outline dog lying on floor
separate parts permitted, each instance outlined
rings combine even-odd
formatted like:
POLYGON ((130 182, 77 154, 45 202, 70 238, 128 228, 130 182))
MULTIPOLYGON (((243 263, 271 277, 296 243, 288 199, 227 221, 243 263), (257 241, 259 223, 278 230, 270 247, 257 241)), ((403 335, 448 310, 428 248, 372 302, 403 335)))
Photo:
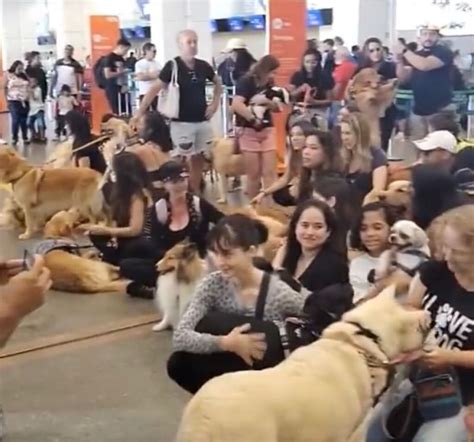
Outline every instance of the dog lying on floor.
POLYGON ((157 267, 159 274, 155 296, 155 300, 158 308, 162 315, 162 320, 153 327, 153 331, 161 331, 171 328, 175 329, 186 308, 189 303, 198 283, 207 272, 207 266, 205 261, 200 258, 196 245, 187 241, 178 244, 168 251, 162 259, 158 262, 157 267))
POLYGON ((43 169, 31 165, 14 150, 10 148, 0 147, 0 182, 12 184, 12 196, 14 200, 14 205, 19 207, 24 213, 26 229, 19 237, 23 239, 29 238, 44 226, 45 222, 58 211, 66 210, 72 207, 77 207, 81 215, 95 222, 101 218, 104 205, 103 195, 98 189, 101 178, 100 174, 92 169, 82 168, 43 169))
POLYGON ((371 409, 378 398, 388 387, 390 366, 411 353, 421 351, 430 325, 429 315, 423 311, 408 311, 395 298, 394 288, 390 287, 375 298, 346 313, 340 322, 331 325, 322 333, 322 338, 310 345, 298 349, 276 367, 260 371, 246 371, 227 374, 213 379, 203 386, 186 406, 179 429, 177 442, 200 442, 221 441, 244 442, 252 441, 279 442, 301 442, 362 441, 365 437, 365 428, 371 409), (319 398, 320 403, 314 404, 315 398, 319 398))
POLYGON ((80 212, 75 208, 68 211, 62 211, 53 216, 44 228, 45 240, 38 243, 33 250, 33 254, 40 254, 44 256, 45 264, 51 272, 52 289, 76 293, 90 294, 102 292, 124 292, 128 281, 120 280, 119 268, 96 259, 92 259, 92 249, 88 247, 81 247, 71 238, 74 234, 73 230, 81 221, 80 212))

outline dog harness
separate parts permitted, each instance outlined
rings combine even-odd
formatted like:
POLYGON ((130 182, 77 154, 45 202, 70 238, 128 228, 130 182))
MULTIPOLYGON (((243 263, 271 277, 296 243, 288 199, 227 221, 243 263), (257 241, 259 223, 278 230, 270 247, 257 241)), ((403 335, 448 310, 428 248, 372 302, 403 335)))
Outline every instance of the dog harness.
POLYGON ((422 264, 430 259, 429 255, 422 251, 417 249, 410 249, 404 250, 400 253, 420 258, 419 263, 413 268, 409 268, 405 266, 399 262, 393 262, 392 265, 398 268, 409 275, 410 277, 414 277, 418 270, 421 265, 422 264))
POLYGON ((48 253, 54 250, 62 250, 72 254, 79 255, 78 250, 85 248, 91 248, 95 246, 91 245, 86 245, 82 246, 75 242, 71 240, 53 239, 49 239, 42 241, 35 245, 32 250, 32 255, 39 255, 44 256, 48 253))

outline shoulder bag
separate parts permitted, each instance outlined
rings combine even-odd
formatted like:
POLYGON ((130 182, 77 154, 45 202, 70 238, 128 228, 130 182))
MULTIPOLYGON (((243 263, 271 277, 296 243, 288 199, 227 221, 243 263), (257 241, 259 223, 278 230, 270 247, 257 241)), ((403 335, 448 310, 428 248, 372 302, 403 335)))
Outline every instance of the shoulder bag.
POLYGON ((167 87, 161 90, 159 95, 158 104, 158 109, 161 114, 170 119, 177 119, 179 115, 180 90, 178 80, 178 64, 175 58, 171 62, 173 67, 172 68, 171 80, 167 87))
MULTIPOLYGON (((251 326, 251 333, 265 333, 266 337, 267 350, 262 360, 254 363, 253 368, 258 370, 273 367, 285 358, 279 329, 275 323, 263 320, 265 305, 269 287, 270 277, 270 273, 264 273, 256 304, 255 315, 252 317, 239 314, 219 312, 209 312, 197 325, 195 331, 202 333, 207 333, 219 336, 227 335, 236 327, 249 323, 251 326)), ((246 365, 244 361, 241 362, 246 365)))

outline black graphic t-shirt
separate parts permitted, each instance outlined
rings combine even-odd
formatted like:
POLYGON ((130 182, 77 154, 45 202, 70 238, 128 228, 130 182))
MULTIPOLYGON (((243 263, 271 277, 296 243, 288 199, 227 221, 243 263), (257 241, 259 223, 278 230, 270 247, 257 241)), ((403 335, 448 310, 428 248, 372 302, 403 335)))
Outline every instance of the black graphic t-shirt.
MULTIPOLYGON (((251 100, 255 95, 259 94, 264 93, 268 86, 258 86, 255 77, 249 75, 245 75, 238 80, 235 91, 235 96, 239 96, 244 98, 244 103, 248 106, 251 100)), ((236 114, 236 126, 241 127, 253 127, 246 119, 242 117, 238 114, 236 114)), ((264 122, 264 127, 269 127, 273 126, 271 112, 267 109, 264 114, 263 118, 264 122)))
MULTIPOLYGON (((474 292, 470 292, 461 287, 445 262, 428 261, 420 266, 420 277, 422 282, 427 288, 427 292, 423 300, 423 308, 431 313, 433 327, 440 347, 461 351, 474 350, 474 292)), ((474 399, 474 369, 459 367, 455 367, 458 374, 464 404, 471 403, 474 399)))

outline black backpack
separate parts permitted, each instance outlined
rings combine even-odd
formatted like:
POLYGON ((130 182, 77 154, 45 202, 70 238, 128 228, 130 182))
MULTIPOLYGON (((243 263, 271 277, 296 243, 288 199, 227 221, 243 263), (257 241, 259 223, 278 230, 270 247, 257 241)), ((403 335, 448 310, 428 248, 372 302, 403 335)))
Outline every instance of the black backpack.
POLYGON ((104 72, 106 57, 107 56, 101 56, 96 62, 93 67, 93 74, 96 85, 101 89, 105 89, 106 84, 106 80, 104 72))

